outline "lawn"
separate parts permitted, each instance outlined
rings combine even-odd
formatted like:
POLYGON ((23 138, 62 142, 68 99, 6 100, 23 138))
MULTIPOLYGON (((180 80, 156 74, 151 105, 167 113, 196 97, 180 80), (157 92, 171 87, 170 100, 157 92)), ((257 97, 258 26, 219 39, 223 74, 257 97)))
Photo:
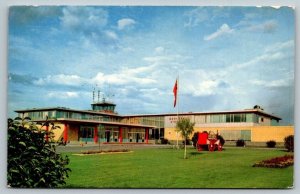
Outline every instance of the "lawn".
POLYGON ((84 187, 89 188, 285 188, 293 186, 293 166, 282 169, 273 169, 269 168, 251 167, 256 162, 273 157, 284 155, 288 153, 277 149, 229 148, 221 152, 198 152, 193 148, 188 149, 188 159, 183 159, 183 150, 169 149, 164 149, 139 149, 135 150, 131 153, 79 156, 68 154, 70 158, 70 167, 72 171, 65 187, 80 188, 84 187))

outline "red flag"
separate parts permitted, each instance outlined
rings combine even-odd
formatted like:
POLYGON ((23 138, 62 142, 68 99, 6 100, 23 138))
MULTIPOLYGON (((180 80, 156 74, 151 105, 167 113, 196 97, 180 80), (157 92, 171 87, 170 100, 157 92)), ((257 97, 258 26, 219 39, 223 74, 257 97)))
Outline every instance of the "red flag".
POLYGON ((173 89, 174 97, 174 108, 176 106, 177 96, 177 78, 173 89))

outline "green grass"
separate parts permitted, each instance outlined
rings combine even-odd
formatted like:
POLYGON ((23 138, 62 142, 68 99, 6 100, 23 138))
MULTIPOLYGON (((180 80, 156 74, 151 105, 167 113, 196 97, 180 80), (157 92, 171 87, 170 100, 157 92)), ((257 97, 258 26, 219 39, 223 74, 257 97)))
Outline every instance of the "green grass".
POLYGON ((283 169, 260 168, 251 166, 256 162, 273 157, 285 155, 287 153, 280 150, 270 149, 232 148, 228 148, 224 151, 220 152, 198 152, 194 149, 188 149, 188 159, 183 159, 183 150, 169 149, 150 149, 136 150, 132 153, 99 155, 77 156, 70 154, 70 167, 72 171, 65 187, 73 187, 77 188, 81 187, 90 188, 285 188, 293 186, 293 166, 283 169))

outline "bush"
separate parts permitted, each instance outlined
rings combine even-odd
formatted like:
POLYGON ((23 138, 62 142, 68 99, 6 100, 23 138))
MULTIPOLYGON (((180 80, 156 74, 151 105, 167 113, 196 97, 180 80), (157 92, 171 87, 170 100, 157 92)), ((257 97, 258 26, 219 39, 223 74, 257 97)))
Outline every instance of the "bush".
POLYGON ((290 152, 294 152, 294 135, 290 135, 286 137, 285 137, 284 141, 284 145, 286 149, 290 152))
POLYGON ((267 142, 266 143, 268 148, 274 148, 276 145, 276 141, 272 140, 271 140, 267 142))
POLYGON ((193 135, 192 140, 194 149, 195 147, 196 149, 196 144, 197 146, 199 132, 195 132, 193 135))
POLYGON ((221 135, 217 135, 217 139, 221 140, 220 141, 220 144, 223 146, 225 144, 225 140, 224 139, 221 135))
MULTIPOLYGON (((188 137, 186 140, 186 145, 191 145, 191 141, 188 137)), ((183 143, 184 145, 184 140, 183 143)))
POLYGON ((236 146, 239 147, 244 147, 246 144, 244 140, 242 139, 240 139, 236 141, 236 146))
POLYGON ((169 143, 168 139, 162 138, 161 140, 161 144, 169 144, 169 143))
MULTIPOLYGON (((8 142, 7 173, 7 183, 9 187, 30 188, 48 188, 55 187, 59 185, 65 184, 65 180, 68 176, 70 169, 66 167, 69 163, 68 156, 64 157, 56 153, 55 148, 56 147, 45 140, 46 131, 40 130, 35 126, 31 124, 29 128, 24 127, 24 124, 18 124, 9 118, 8 123, 8 142)), ((48 134, 50 142, 52 140, 52 136, 48 134)))

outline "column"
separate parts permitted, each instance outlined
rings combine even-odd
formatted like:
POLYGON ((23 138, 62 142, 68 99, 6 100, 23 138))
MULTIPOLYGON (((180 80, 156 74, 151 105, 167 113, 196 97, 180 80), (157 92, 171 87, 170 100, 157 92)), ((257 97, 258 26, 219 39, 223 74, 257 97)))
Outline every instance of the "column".
POLYGON ((122 135, 122 127, 119 127, 119 143, 122 143, 123 140, 122 135))
POLYGON ((145 136, 146 144, 148 144, 149 134, 149 128, 145 128, 145 136))
POLYGON ((94 128, 94 142, 97 143, 98 141, 98 128, 97 124, 94 128))
POLYGON ((65 123, 64 126, 64 143, 66 144, 68 140, 68 124, 65 123))

